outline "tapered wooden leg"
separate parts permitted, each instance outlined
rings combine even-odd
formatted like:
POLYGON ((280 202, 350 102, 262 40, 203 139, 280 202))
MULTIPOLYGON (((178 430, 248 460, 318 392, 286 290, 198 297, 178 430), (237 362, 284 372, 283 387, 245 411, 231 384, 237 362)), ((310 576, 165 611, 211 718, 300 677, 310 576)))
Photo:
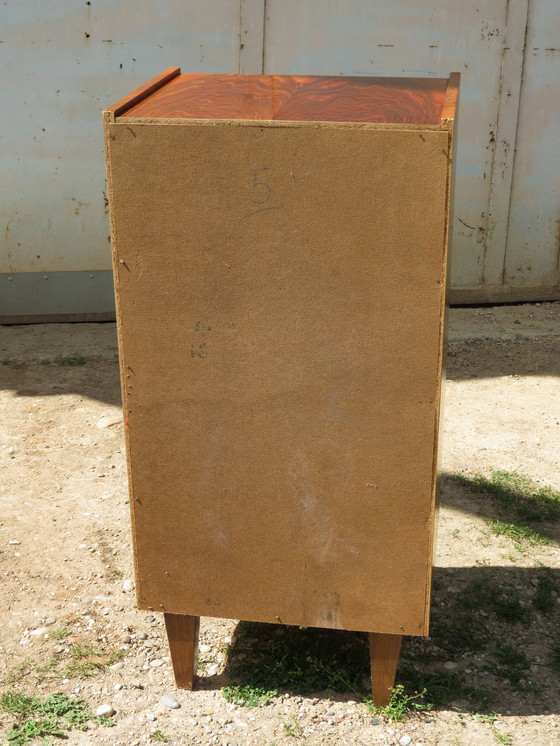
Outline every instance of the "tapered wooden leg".
POLYGON ((200 617, 168 613, 164 613, 164 617, 175 680, 177 687, 192 690, 196 674, 196 667, 198 647, 199 625, 200 617))
POLYGON ((391 691, 394 685, 395 678, 402 638, 401 635, 369 633, 370 656, 373 700, 376 707, 383 707, 388 704, 391 696, 391 691))

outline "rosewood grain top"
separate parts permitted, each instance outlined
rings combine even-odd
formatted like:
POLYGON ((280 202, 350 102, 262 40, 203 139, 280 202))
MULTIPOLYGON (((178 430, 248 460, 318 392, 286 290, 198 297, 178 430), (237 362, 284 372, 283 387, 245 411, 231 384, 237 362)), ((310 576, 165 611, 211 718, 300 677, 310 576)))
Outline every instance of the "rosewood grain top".
POLYGON ((116 116, 143 118, 230 119, 292 121, 358 122, 437 125, 446 117, 452 118, 453 107, 449 97, 449 79, 291 76, 267 75, 180 74, 178 68, 172 68, 160 77, 159 85, 146 86, 143 93, 130 97, 128 107, 124 100, 112 108, 116 116))

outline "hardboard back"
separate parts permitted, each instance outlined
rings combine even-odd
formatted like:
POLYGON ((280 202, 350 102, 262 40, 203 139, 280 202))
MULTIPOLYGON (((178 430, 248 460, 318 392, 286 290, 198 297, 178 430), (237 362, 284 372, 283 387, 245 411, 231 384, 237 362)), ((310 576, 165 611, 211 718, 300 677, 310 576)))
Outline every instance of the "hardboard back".
POLYGON ((106 118, 106 134, 116 294, 139 607, 175 613, 404 634, 427 634, 436 500, 437 447, 443 347, 452 128, 327 122, 106 118))

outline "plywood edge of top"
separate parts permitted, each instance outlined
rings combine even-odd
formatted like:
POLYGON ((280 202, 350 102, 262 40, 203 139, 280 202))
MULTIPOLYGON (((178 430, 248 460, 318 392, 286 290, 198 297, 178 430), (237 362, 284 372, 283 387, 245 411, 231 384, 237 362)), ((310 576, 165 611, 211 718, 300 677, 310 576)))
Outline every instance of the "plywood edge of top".
POLYGON ((451 120, 451 121, 456 120, 459 93, 460 77, 460 73, 455 72, 450 74, 445 95, 443 108, 441 118, 442 123, 451 120))
POLYGON ((112 122, 130 108, 154 93, 182 73, 180 67, 169 67, 161 73, 139 87, 129 94, 119 100, 114 104, 106 108, 103 113, 106 121, 112 122))
POLYGON ((388 131, 431 132, 448 132, 450 128, 446 120, 438 124, 379 123, 373 122, 344 122, 303 120, 299 121, 289 120, 266 120, 220 119, 162 117, 136 117, 128 116, 119 118, 112 124, 116 127, 148 126, 156 124, 181 127, 230 128, 228 127, 271 129, 302 129, 351 130, 388 131))

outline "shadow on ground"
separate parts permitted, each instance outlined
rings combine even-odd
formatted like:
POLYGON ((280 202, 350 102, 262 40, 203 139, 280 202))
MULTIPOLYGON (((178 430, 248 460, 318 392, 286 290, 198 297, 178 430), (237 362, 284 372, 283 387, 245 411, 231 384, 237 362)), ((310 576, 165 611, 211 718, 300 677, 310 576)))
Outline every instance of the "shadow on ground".
MULTIPOLYGON (((396 684, 402 684, 409 695, 424 693, 417 701, 435 708, 453 709, 459 712, 493 712, 511 715, 536 715, 560 712, 560 649, 559 614, 557 594, 560 587, 560 572, 539 568, 479 567, 435 568, 431 636, 427 638, 404 638, 396 684)), ((364 700, 370 697, 368 644, 366 633, 239 622, 223 677, 205 680, 207 686, 233 685, 232 694, 255 704, 268 693, 364 700)))
MULTIPOLYGON (((80 344, 81 326, 76 326, 71 341, 54 345, 51 353, 48 347, 48 324, 42 328, 46 335, 36 353, 28 349, 23 357, 10 352, 9 345, 0 355, 0 389, 11 390, 18 396, 46 396, 70 393, 91 397, 110 404, 117 404, 120 400, 119 373, 116 352, 106 340, 107 334, 103 338, 105 347, 97 354, 95 348, 95 339, 80 344), (56 362, 75 354, 77 349, 82 363, 75 365, 56 362)), ((530 338, 518 338, 514 340, 476 339, 455 341, 449 344, 447 356, 447 377, 455 381, 506 376, 560 376, 560 340, 556 335, 530 338)), ((84 340, 91 333, 90 325, 83 325, 84 340)), ((53 325, 65 329, 65 325, 53 325)))

